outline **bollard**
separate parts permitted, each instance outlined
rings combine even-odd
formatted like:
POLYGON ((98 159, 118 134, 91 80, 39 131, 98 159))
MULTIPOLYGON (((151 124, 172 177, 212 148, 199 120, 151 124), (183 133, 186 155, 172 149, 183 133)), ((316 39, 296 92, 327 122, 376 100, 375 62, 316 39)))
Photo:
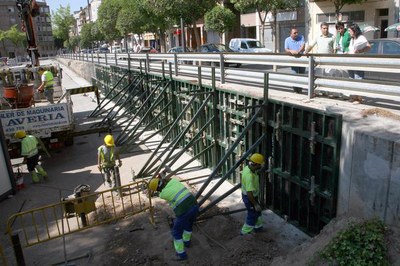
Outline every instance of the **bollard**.
POLYGON ((25 266, 25 263, 22 249, 18 233, 14 232, 13 232, 11 236, 11 240, 13 245, 14 252, 17 263, 18 266, 25 266))

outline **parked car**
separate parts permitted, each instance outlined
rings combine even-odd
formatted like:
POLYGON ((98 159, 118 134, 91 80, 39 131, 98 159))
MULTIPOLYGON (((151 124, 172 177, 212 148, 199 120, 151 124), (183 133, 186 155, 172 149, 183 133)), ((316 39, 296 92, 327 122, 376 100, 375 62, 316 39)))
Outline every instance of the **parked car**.
POLYGON ((141 47, 139 54, 140 53, 158 53, 158 52, 155 48, 151 47, 141 47))
POLYGON ((247 38, 234 38, 230 40, 229 46, 233 51, 238 52, 258 53, 262 53, 273 52, 269 49, 264 47, 261 42, 255 39, 247 38))
POLYGON ((110 53, 110 50, 106 47, 100 47, 99 49, 99 53, 110 53))
MULTIPOLYGON (((223 44, 207 43, 209 44, 204 44, 199 47, 198 52, 202 52, 200 53, 207 52, 221 53, 226 52, 232 52, 234 51, 227 46, 223 44)), ((229 67, 233 66, 236 67, 240 67, 241 64, 239 63, 225 63, 225 66, 229 67)), ((219 63, 217 63, 213 65, 215 66, 219 66, 219 63)))
MULTIPOLYGON (((177 46, 177 47, 170 48, 167 52, 168 53, 182 53, 184 52, 182 47, 181 46, 177 46)), ((192 52, 192 51, 189 47, 185 47, 185 52, 192 52)))
MULTIPOLYGON (((385 39, 380 39, 368 40, 371 45, 371 50, 366 54, 383 55, 400 55, 400 38, 383 38, 385 39)), ((381 80, 399 82, 400 80, 400 75, 396 73, 389 73, 377 72, 365 71, 365 79, 381 80)))

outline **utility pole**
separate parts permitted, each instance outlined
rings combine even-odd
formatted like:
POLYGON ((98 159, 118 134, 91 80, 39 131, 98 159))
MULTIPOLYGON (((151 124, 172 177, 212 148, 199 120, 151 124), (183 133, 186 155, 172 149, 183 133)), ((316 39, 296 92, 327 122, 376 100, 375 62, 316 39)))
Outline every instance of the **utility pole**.
POLYGON ((183 19, 181 16, 180 20, 181 28, 181 40, 182 48, 184 52, 186 51, 185 46, 186 46, 185 41, 185 35, 184 26, 183 19))

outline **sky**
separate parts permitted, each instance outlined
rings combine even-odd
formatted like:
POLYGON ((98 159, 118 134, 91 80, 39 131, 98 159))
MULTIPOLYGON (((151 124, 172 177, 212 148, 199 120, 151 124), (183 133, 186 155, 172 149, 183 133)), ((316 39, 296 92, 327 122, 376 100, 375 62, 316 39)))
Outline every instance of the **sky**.
POLYGON ((87 1, 83 0, 46 0, 45 1, 49 6, 51 11, 54 12, 61 7, 60 6, 66 7, 69 3, 71 12, 72 13, 75 11, 79 11, 80 9, 80 7, 84 7, 87 6, 87 1))

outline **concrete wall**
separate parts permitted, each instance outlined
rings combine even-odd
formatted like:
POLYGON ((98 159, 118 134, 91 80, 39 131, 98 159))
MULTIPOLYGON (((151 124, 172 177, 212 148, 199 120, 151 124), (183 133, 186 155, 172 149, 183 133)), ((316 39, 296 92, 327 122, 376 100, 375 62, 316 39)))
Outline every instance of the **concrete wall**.
POLYGON ((85 79, 86 81, 91 82, 92 77, 96 76, 95 75, 95 71, 94 64, 92 63, 66 59, 61 58, 57 58, 58 61, 62 64, 67 66, 72 70, 78 75, 85 79))
MULTIPOLYGON (((365 116, 362 113, 331 106, 326 108, 326 111, 340 113, 343 115, 342 137, 339 184, 337 216, 353 216, 363 218, 379 217, 388 224, 398 224, 400 217, 400 134, 400 124, 398 121, 383 117, 365 116)), ((67 65, 87 81, 91 81, 91 77, 94 76, 94 64, 57 58, 62 63, 67 65)))
POLYGON ((338 207, 338 216, 352 216, 366 218, 379 217, 388 224, 398 224, 400 216, 400 138, 396 131, 390 123, 385 125, 382 118, 373 118, 368 117, 358 121, 348 121, 343 123, 341 154, 341 160, 339 184, 338 207))

